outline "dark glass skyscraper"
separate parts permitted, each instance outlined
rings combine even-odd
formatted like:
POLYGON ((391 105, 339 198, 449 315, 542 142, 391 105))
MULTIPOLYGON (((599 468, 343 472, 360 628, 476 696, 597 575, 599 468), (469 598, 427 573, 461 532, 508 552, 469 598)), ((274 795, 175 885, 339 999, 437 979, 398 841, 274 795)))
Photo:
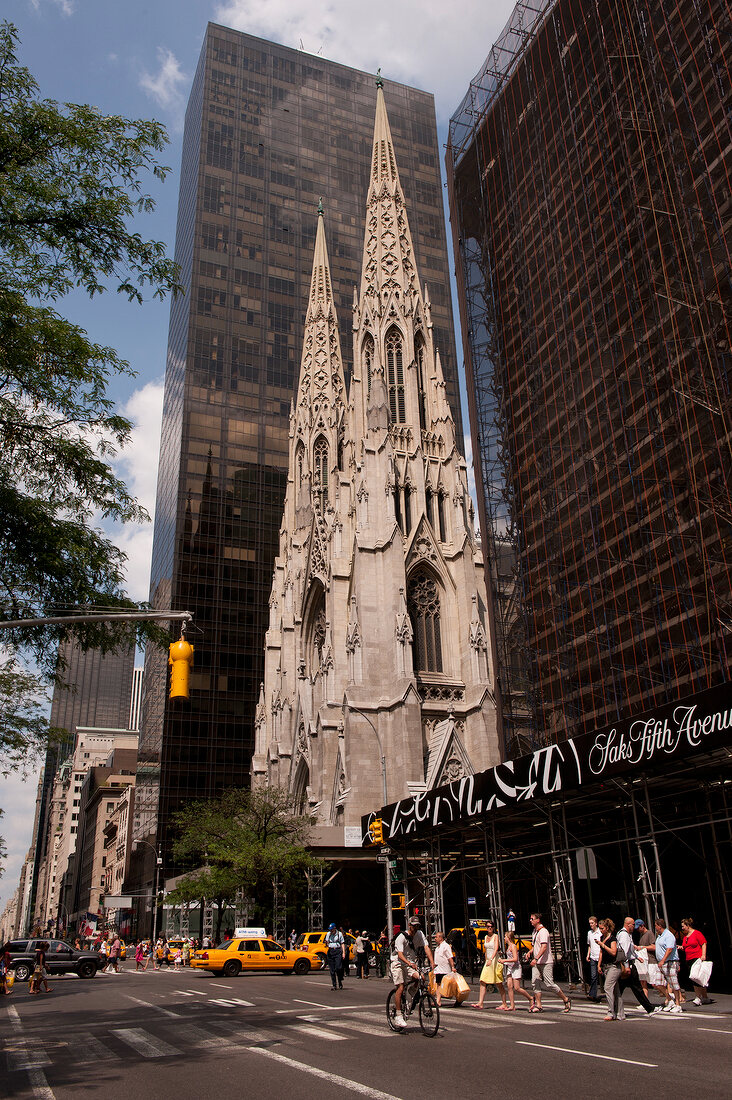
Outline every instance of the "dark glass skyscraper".
POLYGON ((486 563, 496 588, 497 632, 507 740, 513 755, 529 746, 560 740, 730 680, 732 652, 732 283, 730 190, 732 30, 729 4, 718 0, 544 0, 519 4, 451 122, 448 168, 474 443, 486 563))
MULTIPOLYGON (((263 648, 274 557, 278 544, 287 470, 291 402, 295 395, 320 196, 327 211, 333 289, 341 320, 341 343, 346 365, 351 359, 353 287, 360 282, 364 205, 368 184, 376 98, 374 76, 215 25, 209 24, 186 115, 176 251, 187 293, 172 304, 154 540, 151 593, 154 605, 193 610, 198 634, 188 636, 197 645, 190 701, 178 706, 167 699, 164 657, 148 655, 136 801, 138 839, 167 845, 169 817, 183 801, 211 796, 230 786, 247 785, 255 714, 263 672, 263 648)), ((434 326, 454 418, 461 425, 433 95, 389 83, 389 113, 420 273, 429 286, 434 326)), ((152 878, 138 867, 136 882, 152 878)))

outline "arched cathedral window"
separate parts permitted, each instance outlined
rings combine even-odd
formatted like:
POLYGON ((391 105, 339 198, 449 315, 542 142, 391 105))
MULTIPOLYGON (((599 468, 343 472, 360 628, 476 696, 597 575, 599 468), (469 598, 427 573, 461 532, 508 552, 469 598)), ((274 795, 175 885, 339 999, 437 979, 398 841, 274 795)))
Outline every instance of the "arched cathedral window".
POLYGON ((387 376, 387 384, 391 417, 392 422, 402 424, 406 422, 402 338, 400 332, 395 328, 391 328, 387 335, 385 345, 387 376))
POLYGON ((326 439, 320 435, 315 443, 313 454, 313 491, 316 504, 321 514, 324 515, 326 506, 328 502, 328 444, 326 439))
POLYGON ((362 377, 365 377, 367 400, 370 396, 371 384, 374 365, 374 341, 372 335, 366 335, 363 343, 362 352, 362 356, 363 368, 362 377))
POLYGON ((417 372, 420 427, 422 431, 427 431, 427 391, 426 368, 426 347, 422 335, 418 333, 415 339, 415 357, 417 372))
POLYGON ((441 637, 441 614, 439 585, 433 574, 427 569, 421 568, 414 571, 409 579, 407 597, 407 607, 412 625, 414 641, 414 664, 416 671, 443 672, 441 637))
POLYGON ((292 809, 294 814, 300 816, 305 814, 308 808, 307 791, 309 780, 309 769, 304 759, 301 758, 295 780, 292 796, 292 809))
POLYGON ((326 636, 326 616, 325 593, 321 586, 318 584, 309 613, 309 623, 306 638, 306 648, 308 672, 311 676, 315 676, 320 669, 323 659, 326 636))

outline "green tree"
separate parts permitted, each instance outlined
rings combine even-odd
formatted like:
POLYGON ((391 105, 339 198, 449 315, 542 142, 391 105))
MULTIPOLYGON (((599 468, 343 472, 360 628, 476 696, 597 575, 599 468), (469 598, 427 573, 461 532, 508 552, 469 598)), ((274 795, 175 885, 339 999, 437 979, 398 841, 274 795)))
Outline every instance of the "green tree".
MULTIPOLYGON (((178 273, 161 242, 146 240, 129 226, 135 215, 154 209, 154 201, 141 182, 146 175, 163 180, 169 171, 156 157, 168 140, 164 128, 156 122, 101 115, 94 107, 40 100, 35 79, 16 59, 17 31, 11 23, 0 25, 0 515, 0 620, 53 614, 62 608, 135 606, 124 596, 124 555, 95 524, 99 519, 127 524, 149 518, 110 467, 110 461, 129 438, 131 423, 117 413, 107 391, 112 376, 133 373, 113 349, 94 343, 85 331, 62 316, 55 306, 68 292, 79 288, 92 297, 112 287, 133 302, 179 290, 178 273)), ((15 630, 11 640, 30 649, 47 672, 55 673, 55 641, 69 636, 71 629, 64 626, 15 630)), ((82 646, 109 649, 130 635, 118 624, 74 627, 74 634, 82 646)))
POLYGON ((173 857, 180 863, 196 866, 167 898, 178 904, 203 897, 220 899, 217 939, 219 935, 224 903, 231 902, 239 889, 253 900, 258 914, 267 918, 271 915, 272 883, 277 875, 283 883, 300 880, 317 861, 307 849, 311 828, 310 818, 292 813, 287 792, 279 788, 270 787, 256 790, 232 789, 214 800, 190 803, 173 816, 173 823, 177 835, 173 845, 173 857))

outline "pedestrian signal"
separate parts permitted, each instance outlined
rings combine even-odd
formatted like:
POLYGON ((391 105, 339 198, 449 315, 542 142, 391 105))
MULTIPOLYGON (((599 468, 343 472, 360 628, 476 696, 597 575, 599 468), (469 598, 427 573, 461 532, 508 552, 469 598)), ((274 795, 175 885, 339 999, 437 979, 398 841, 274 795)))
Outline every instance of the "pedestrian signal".
POLYGON ((405 908, 405 893, 392 893, 391 897, 392 901, 392 910, 401 910, 405 908))
POLYGON ((372 844, 383 844, 383 824, 381 819, 376 819, 370 823, 368 831, 369 831, 369 836, 372 844))
POLYGON ((177 642, 170 645, 169 650, 169 665, 171 669, 170 687, 169 698, 189 698, 189 679, 193 661, 194 647, 182 636, 177 642))

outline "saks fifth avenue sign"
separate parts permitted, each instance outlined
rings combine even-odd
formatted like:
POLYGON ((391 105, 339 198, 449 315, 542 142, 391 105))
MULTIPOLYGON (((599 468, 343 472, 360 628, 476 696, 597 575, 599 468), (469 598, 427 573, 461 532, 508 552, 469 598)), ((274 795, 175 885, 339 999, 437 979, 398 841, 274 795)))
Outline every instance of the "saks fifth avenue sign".
POLYGON ((362 818, 364 843, 368 843, 368 824, 378 816, 382 818, 384 839, 421 833, 442 825, 479 819, 505 806, 578 788, 589 783, 620 775, 657 769, 673 759, 704 752, 725 744, 732 744, 732 682, 607 728, 539 749, 528 755, 391 805, 362 818))

